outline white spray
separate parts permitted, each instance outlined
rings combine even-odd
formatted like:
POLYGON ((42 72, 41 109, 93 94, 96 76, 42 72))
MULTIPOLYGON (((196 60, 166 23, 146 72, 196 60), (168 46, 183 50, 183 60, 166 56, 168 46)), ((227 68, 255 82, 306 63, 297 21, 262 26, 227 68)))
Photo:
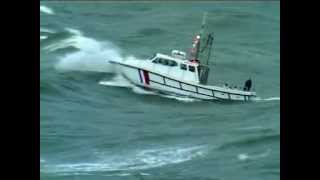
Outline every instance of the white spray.
POLYGON ((74 35, 69 38, 52 44, 51 44, 43 49, 52 52, 61 49, 69 47, 74 47, 80 50, 74 53, 68 54, 60 59, 60 60, 56 65, 56 70, 73 71, 71 70, 78 71, 87 71, 100 72, 115 73, 114 68, 111 64, 108 63, 109 60, 118 61, 122 61, 123 59, 120 54, 120 50, 116 46, 109 42, 99 42, 91 38, 88 38, 82 35, 80 31, 68 28, 69 29, 65 29, 74 35))
POLYGON ((53 15, 54 13, 54 11, 50 8, 47 7, 43 5, 41 5, 40 8, 40 12, 50 15, 53 15))
POLYGON ((111 154, 103 152, 98 152, 97 155, 98 160, 93 162, 73 163, 52 164, 49 162, 41 167, 40 172, 47 173, 71 174, 86 173, 102 171, 104 172, 123 171, 138 170, 142 170, 174 164, 182 163, 202 156, 206 155, 208 151, 208 147, 204 145, 199 146, 183 147, 170 147, 129 151, 125 155, 121 154, 111 154))

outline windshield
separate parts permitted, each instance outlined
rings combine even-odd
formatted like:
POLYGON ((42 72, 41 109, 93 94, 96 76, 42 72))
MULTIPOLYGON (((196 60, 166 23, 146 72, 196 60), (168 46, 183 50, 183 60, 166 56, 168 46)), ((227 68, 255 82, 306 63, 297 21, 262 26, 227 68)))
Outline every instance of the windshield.
POLYGON ((148 59, 150 60, 154 59, 156 56, 156 54, 154 54, 148 59))

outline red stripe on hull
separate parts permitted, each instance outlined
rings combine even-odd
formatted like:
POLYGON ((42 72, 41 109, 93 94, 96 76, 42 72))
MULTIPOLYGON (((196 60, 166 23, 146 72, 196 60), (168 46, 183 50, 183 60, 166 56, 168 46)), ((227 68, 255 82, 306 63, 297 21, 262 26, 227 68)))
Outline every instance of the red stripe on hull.
POLYGON ((147 71, 143 70, 144 77, 145 79, 145 83, 149 85, 149 75, 147 71))

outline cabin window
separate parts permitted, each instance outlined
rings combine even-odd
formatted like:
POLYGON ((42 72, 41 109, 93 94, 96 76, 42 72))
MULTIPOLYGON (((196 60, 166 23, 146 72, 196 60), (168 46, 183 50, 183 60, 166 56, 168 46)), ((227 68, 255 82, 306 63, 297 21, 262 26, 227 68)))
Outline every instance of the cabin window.
POLYGON ((156 59, 151 62, 155 63, 159 63, 159 59, 156 59))
POLYGON ((187 65, 185 64, 180 64, 180 68, 183 70, 187 70, 187 65))
POLYGON ((159 63, 163 65, 167 65, 168 64, 168 60, 163 59, 159 59, 159 63))
POLYGON ((158 58, 156 59, 151 62, 156 63, 157 63, 168 66, 177 66, 177 62, 165 59, 158 58))
POLYGON ((154 54, 153 56, 149 58, 151 60, 155 58, 157 54, 154 54))
POLYGON ((168 65, 171 66, 177 66, 177 62, 173 61, 169 61, 168 65))
POLYGON ((189 71, 191 72, 195 72, 195 67, 193 66, 189 66, 189 71))

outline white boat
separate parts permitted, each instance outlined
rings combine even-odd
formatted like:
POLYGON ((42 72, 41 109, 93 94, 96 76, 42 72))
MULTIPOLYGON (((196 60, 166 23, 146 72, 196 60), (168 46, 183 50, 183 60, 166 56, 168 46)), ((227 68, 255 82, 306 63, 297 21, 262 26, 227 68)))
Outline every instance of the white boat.
POLYGON ((251 85, 251 80, 246 81, 245 88, 242 89, 234 88, 224 85, 207 85, 207 83, 209 72, 209 67, 208 65, 211 53, 213 38, 212 33, 207 36, 206 40, 201 42, 203 34, 203 30, 205 23, 205 16, 204 16, 201 30, 195 37, 189 55, 183 51, 173 50, 170 55, 159 53, 157 53, 152 57, 144 61, 140 60, 129 59, 123 62, 109 61, 110 63, 115 64, 122 76, 124 77, 132 83, 145 89, 158 91, 164 93, 173 93, 184 96, 208 100, 223 100, 246 101, 253 100, 256 96, 256 92, 250 91, 251 85), (203 57, 201 56, 206 56, 206 64, 199 60, 203 57), (205 45, 200 47, 200 42, 205 45))

